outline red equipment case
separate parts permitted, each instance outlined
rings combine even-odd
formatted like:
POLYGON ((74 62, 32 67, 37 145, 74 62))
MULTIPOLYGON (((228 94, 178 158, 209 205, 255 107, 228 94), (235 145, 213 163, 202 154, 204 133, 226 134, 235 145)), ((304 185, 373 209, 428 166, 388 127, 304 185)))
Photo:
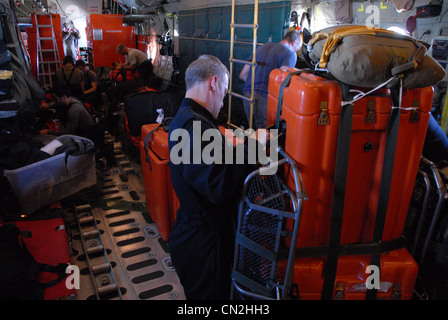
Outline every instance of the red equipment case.
MULTIPOLYGON (((341 190, 335 190, 336 163, 338 158, 338 139, 342 109, 347 104, 342 99, 341 87, 337 82, 302 70, 290 68, 288 70, 274 69, 270 75, 268 101, 268 127, 275 124, 286 130, 284 149, 296 162, 301 174, 308 199, 304 201, 297 243, 298 250, 331 247, 320 254, 302 254, 295 262, 294 282, 298 284, 300 296, 305 299, 333 298, 366 299, 366 266, 380 262, 382 288, 378 289, 375 297, 390 299, 410 299, 418 272, 418 266, 407 250, 394 248, 382 249, 383 254, 367 250, 357 254, 335 254, 331 252, 339 249, 341 245, 382 245, 381 241, 391 243, 401 238, 405 223, 421 156, 432 104, 433 88, 403 89, 400 110, 392 109, 391 90, 380 89, 353 102, 345 193, 343 198, 342 216, 339 245, 334 245, 331 237, 333 201, 341 190), (390 129, 391 113, 399 116, 399 124, 388 197, 383 232, 378 234, 376 218, 380 200, 384 208, 384 199, 379 198, 383 181, 383 167, 390 129), (281 114, 277 124, 278 99, 282 99, 281 114), (289 85, 282 84, 289 74, 290 78, 289 85), (335 276, 333 290, 327 291, 335 276), (328 279, 323 274, 334 269, 328 279)), ((294 189, 291 177, 287 176, 288 184, 294 189)))
MULTIPOLYGON (((141 129, 140 154, 144 181, 146 203, 151 217, 157 225, 163 240, 167 241, 176 217, 176 213, 180 205, 171 182, 169 163, 168 130, 167 132, 157 123, 143 125, 141 129), (148 141, 147 149, 148 155, 148 160, 145 152, 144 143, 146 136, 155 129, 148 141)), ((225 135, 225 127, 220 127, 221 132, 225 135)), ((235 144, 238 140, 235 141, 231 138, 227 138, 232 140, 235 144)))
MULTIPOLYGON (((70 253, 68 246, 64 222, 62 218, 53 218, 53 219, 22 221, 16 222, 16 226, 23 231, 31 231, 31 238, 22 238, 28 250, 37 262, 55 266, 60 263, 71 264, 70 253)), ((55 285, 44 290, 44 300, 69 299, 74 299, 76 296, 76 289, 68 289, 66 286, 66 278, 60 281, 55 285)), ((37 280, 42 283, 46 283, 57 279, 58 275, 54 273, 42 272, 37 280)))
POLYGON ((179 208, 179 202, 172 186, 170 177, 169 160, 168 133, 158 123, 142 125, 141 132, 140 152, 145 191, 146 203, 151 217, 158 227, 160 233, 164 241, 167 241, 176 216, 177 209, 179 208), (147 147, 148 157, 146 155, 144 144, 147 134, 155 129, 149 139, 147 147))
MULTIPOLYGON (((410 254, 406 249, 398 249, 382 255, 380 271, 381 270, 379 287, 376 299, 393 300, 410 300, 413 295, 413 291, 418 271, 418 266, 410 254)), ((335 284, 333 299, 356 300, 365 300, 367 289, 366 283, 370 274, 366 272, 367 268, 370 264, 370 256, 366 255, 358 256, 339 256, 335 284)), ((324 275, 325 258, 321 257, 308 257, 295 259, 293 284, 297 284, 299 297, 304 300, 317 300, 321 299, 321 292, 324 281, 323 273, 324 275)), ((285 264, 282 261, 279 265, 279 279, 282 279, 286 268, 285 264)))
MULTIPOLYGON (((304 202, 297 245, 301 247, 307 247, 327 245, 329 234, 331 218, 338 131, 342 104, 340 87, 337 82, 308 73, 292 76, 289 86, 284 89, 281 118, 286 122, 286 132, 285 151, 297 162, 309 200, 304 202), (328 120, 327 124, 318 125, 319 118, 325 116, 328 120)), ((391 99, 386 89, 380 91, 354 102, 349 162, 341 238, 340 244, 367 243, 371 242, 375 220, 388 123, 391 111, 391 99)), ((397 239, 401 236, 404 226, 421 155, 432 105, 432 87, 403 91, 401 117, 389 200, 382 241, 397 239)), ((275 69, 270 75, 268 102, 268 126, 275 123, 280 86, 289 73, 299 71, 292 68, 286 71, 275 69)))

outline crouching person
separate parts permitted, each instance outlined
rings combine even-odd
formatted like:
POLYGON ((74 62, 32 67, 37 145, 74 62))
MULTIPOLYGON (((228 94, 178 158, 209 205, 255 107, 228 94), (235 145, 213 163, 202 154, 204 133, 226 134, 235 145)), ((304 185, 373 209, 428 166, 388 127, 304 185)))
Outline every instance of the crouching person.
POLYGON ((111 148, 105 144, 105 129, 100 125, 95 122, 90 114, 84 106, 81 100, 71 95, 71 91, 69 87, 64 86, 57 89, 54 93, 56 97, 56 110, 63 126, 61 130, 57 131, 46 129, 39 130, 41 134, 48 134, 58 136, 69 134, 80 136, 91 140, 98 151, 96 159, 106 156, 107 163, 111 165, 116 162, 113 156, 111 148))

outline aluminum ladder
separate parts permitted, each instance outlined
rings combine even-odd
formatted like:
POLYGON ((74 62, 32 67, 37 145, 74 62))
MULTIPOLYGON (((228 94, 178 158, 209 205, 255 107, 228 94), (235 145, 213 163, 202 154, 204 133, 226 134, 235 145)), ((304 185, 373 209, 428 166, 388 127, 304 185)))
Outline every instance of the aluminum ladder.
POLYGON ((52 77, 55 72, 62 67, 59 51, 55 35, 53 23, 53 15, 50 13, 34 13, 34 23, 36 28, 37 42, 37 60, 38 64, 37 69, 37 80, 46 87, 53 87, 53 81, 52 77), (41 36, 41 30, 51 30, 51 36, 48 36, 49 32, 45 32, 46 36, 41 36), (45 21, 45 24, 41 23, 45 21))
POLYGON ((258 0, 255 0, 254 9, 254 19, 253 24, 235 24, 235 0, 232 0, 231 22, 230 26, 231 30, 230 41, 230 54, 229 61, 230 63, 229 68, 230 73, 228 108, 228 125, 237 127, 231 123, 231 106, 232 96, 238 98, 249 101, 250 105, 250 111, 249 128, 253 128, 253 117, 254 95, 254 84, 256 61, 257 36, 258 26, 258 0), (234 58, 235 32, 235 28, 253 28, 252 55, 252 60, 250 61, 242 60, 234 58), (249 65, 251 66, 251 93, 250 98, 232 91, 233 67, 234 63, 249 65))

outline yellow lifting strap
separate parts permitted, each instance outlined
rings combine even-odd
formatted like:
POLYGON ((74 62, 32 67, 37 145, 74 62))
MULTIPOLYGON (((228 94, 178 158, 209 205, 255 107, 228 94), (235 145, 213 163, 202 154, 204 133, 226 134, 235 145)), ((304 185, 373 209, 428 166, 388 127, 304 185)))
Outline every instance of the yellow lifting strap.
POLYGON ((362 34, 367 35, 376 35, 391 36, 396 37, 397 34, 392 31, 387 30, 383 29, 370 29, 365 26, 348 26, 334 29, 330 34, 326 33, 317 33, 313 35, 312 39, 310 39, 309 44, 313 45, 316 42, 323 39, 327 39, 323 48, 319 64, 319 68, 326 68, 327 63, 330 55, 333 50, 338 43, 342 40, 342 38, 348 35, 362 34))

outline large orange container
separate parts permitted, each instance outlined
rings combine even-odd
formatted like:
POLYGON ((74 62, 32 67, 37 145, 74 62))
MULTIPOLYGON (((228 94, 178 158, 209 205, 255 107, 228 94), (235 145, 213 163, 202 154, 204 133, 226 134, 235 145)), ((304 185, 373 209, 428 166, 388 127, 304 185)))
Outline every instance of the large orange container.
MULTIPOLYGON (((381 255, 381 263, 379 276, 379 288, 376 295, 377 299, 382 299, 389 300, 393 299, 402 300, 410 300, 413 295, 413 291, 418 271, 418 265, 406 249, 400 249, 381 255)), ((367 272, 367 268, 370 264, 370 256, 340 256, 338 262, 336 277, 333 295, 333 299, 358 300, 365 300, 367 288, 366 283, 371 273, 367 272)), ((324 279, 324 272, 325 258, 315 257, 297 258, 294 267, 293 285, 297 285, 300 298, 306 300, 320 300, 324 279)), ((279 279, 282 279, 286 268, 285 263, 279 263, 279 279)))
POLYGON ((136 42, 135 27, 123 25, 123 15, 115 14, 91 14, 87 16, 86 36, 87 38, 87 45, 92 51, 92 56, 89 62, 93 66, 92 70, 95 70, 101 66, 107 67, 111 67, 114 62, 123 63, 125 62, 125 56, 118 54, 115 50, 118 44, 122 43, 131 48, 136 48, 137 43, 136 42))
POLYGON ((159 124, 151 124, 143 125, 141 131, 140 152, 145 191, 146 203, 151 217, 157 225, 163 240, 167 241, 175 219, 177 210, 179 207, 179 202, 172 186, 170 177, 169 162, 168 133, 161 128, 154 132, 148 141, 148 162, 146 159, 146 155, 144 147, 144 142, 146 137, 149 132, 157 128, 159 124))
MULTIPOLYGON (((148 161, 146 161, 146 155, 144 147, 144 142, 148 133, 157 128, 159 123, 143 125, 141 129, 140 154, 144 182, 146 203, 151 217, 157 225, 163 240, 167 241, 175 220, 177 211, 180 206, 178 198, 171 183, 169 161, 168 132, 162 128, 158 128, 152 135, 148 142, 148 161)), ((221 133, 225 133, 224 127, 220 127, 221 133)))
MULTIPOLYGON (((297 162, 309 200, 304 202, 297 247, 328 246, 331 218, 338 131, 342 103, 340 87, 336 82, 308 73, 292 76, 289 86, 284 89, 281 117, 286 123, 286 132, 285 151, 297 162), (318 123, 324 115, 328 121, 318 123)), ((387 127, 391 111, 391 100, 388 90, 381 90, 354 103, 347 183, 340 244, 372 242, 386 139, 387 127)), ((431 88, 404 90, 401 115, 391 188, 382 241, 397 239, 401 236, 404 226, 422 151, 431 109, 433 92, 431 88)), ((268 126, 275 123, 280 86, 290 72, 299 71, 295 69, 282 70, 276 69, 270 75, 268 101, 268 126)))

